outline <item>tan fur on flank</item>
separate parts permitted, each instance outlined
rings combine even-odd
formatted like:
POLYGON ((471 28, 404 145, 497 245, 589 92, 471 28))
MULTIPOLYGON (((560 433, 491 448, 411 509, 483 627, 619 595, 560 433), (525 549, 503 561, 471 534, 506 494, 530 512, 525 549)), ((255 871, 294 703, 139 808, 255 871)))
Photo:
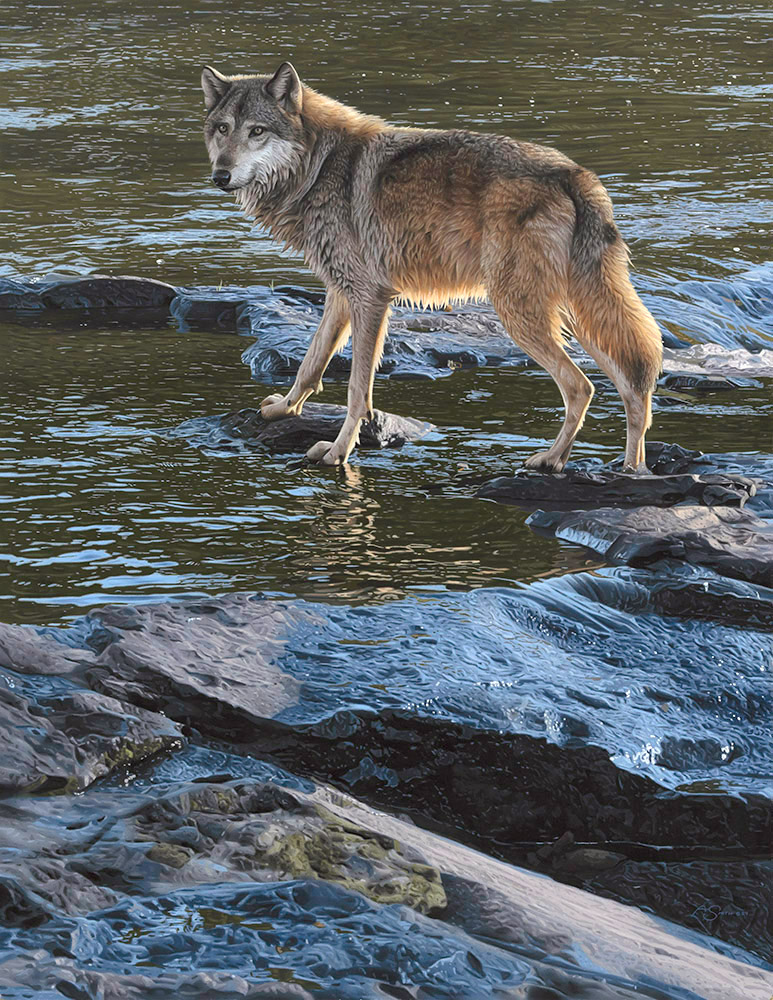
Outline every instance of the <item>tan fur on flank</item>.
POLYGON ((285 62, 273 76, 224 76, 207 67, 201 76, 208 112, 205 134, 217 184, 235 192, 241 208, 282 242, 300 251, 329 291, 323 317, 289 394, 265 399, 261 409, 268 420, 299 413, 307 397, 319 390, 326 365, 351 333, 353 358, 348 397, 348 416, 335 442, 320 442, 307 452, 311 459, 328 464, 345 463, 372 406, 373 379, 383 347, 390 304, 398 299, 432 307, 488 296, 512 339, 553 376, 563 397, 567 415, 553 447, 527 460, 529 467, 559 471, 565 464, 594 392, 590 382, 565 352, 562 327, 568 328, 614 382, 624 401, 628 431, 625 460, 628 469, 644 472, 644 435, 651 418, 651 392, 661 366, 661 338, 656 324, 629 282, 627 249, 615 227, 610 199, 598 178, 555 150, 499 136, 467 132, 396 128, 335 101, 302 84, 292 66, 285 62))

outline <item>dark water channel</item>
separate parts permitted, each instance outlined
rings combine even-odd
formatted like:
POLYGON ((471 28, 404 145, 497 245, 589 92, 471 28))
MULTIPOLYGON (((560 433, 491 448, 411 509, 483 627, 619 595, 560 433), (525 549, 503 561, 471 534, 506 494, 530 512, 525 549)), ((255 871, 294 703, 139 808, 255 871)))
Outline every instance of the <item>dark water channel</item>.
MULTIPOLYGON (((441 362, 411 378, 398 361, 376 381, 379 408, 432 423, 432 431, 400 449, 360 452, 343 472, 301 467, 294 456, 198 440, 184 421, 254 406, 283 377, 260 359, 313 329, 320 307, 303 295, 317 287, 299 260, 248 227, 229 198, 208 185, 198 74, 203 61, 227 71, 264 71, 288 57, 312 86, 397 123, 491 130, 556 146, 603 177, 634 259, 636 285, 663 329, 684 344, 667 352, 666 370, 734 379, 715 391, 659 388, 651 438, 714 455, 718 469, 759 477, 763 499, 773 483, 773 148, 770 113, 773 12, 766 4, 669 3, 267 4, 244 12, 215 3, 9 2, 0 14, 0 280, 104 272, 160 278, 177 286, 254 288, 250 319, 237 327, 57 312, 0 319, 0 706, 5 746, 0 769, 0 993, 3 998, 319 997, 327 1000, 509 998, 760 998, 773 996, 773 737, 773 590, 673 558, 646 567, 608 566, 596 551, 532 531, 525 510, 476 498, 471 479, 506 474, 553 438, 560 415, 557 389, 544 373, 511 357, 476 365, 441 362)), ((573 458, 600 465, 620 454, 624 433, 621 400, 602 379, 573 458)), ((345 402, 345 380, 327 379, 324 402, 345 402)), ((771 503, 750 501, 769 535, 771 503)))

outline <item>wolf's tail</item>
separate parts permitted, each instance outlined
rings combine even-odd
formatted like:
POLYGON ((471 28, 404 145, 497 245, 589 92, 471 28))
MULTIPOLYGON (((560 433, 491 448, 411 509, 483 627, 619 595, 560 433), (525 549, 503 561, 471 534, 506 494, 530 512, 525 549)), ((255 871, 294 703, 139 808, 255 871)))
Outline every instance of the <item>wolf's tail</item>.
POLYGON ((643 395, 652 390, 662 367, 662 338, 656 323, 630 282, 628 251, 614 222, 611 200, 599 179, 589 171, 579 170, 571 179, 568 192, 575 205, 576 219, 569 273, 569 302, 577 337, 600 360, 608 358, 634 391, 643 395))

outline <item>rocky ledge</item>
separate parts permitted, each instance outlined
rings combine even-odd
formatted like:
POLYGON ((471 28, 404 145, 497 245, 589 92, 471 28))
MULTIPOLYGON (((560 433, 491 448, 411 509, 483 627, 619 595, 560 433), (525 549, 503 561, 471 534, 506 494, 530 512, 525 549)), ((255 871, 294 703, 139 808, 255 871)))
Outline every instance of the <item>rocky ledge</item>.
POLYGON ((346 827, 330 832, 323 815, 255 782, 264 762, 329 783, 504 860, 623 901, 638 903, 673 921, 764 957, 773 947, 769 923, 771 802, 748 775, 764 775, 771 733, 764 667, 770 657, 773 599, 766 589, 685 567, 652 571, 622 568, 574 575, 511 591, 504 588, 398 602, 368 609, 241 596, 98 609, 66 629, 3 626, 0 630, 0 676, 10 697, 0 702, 2 728, 14 737, 2 788, 8 847, 24 845, 28 854, 0 853, 8 910, 30 927, 79 896, 83 876, 90 880, 89 907, 109 906, 115 892, 144 898, 209 882, 323 878, 380 906, 399 903, 433 916, 447 890, 414 838, 404 837, 399 848, 346 827), (163 774, 165 764, 176 777, 133 808, 125 774, 163 774), (39 817, 49 815, 56 851, 48 851, 39 817), (709 920, 707 902, 719 893, 730 902, 709 920), (739 870, 748 889, 745 909, 736 900, 739 870), (185 764, 191 754, 205 754, 194 769, 185 764), (700 655, 701 671, 684 668, 700 655))
POLYGON ((719 574, 746 580, 768 587, 773 587, 773 535, 770 524, 750 512, 729 507, 706 508, 695 505, 684 505, 665 510, 655 507, 639 507, 631 510, 609 507, 591 511, 565 513, 537 511, 527 521, 533 528, 552 533, 565 540, 578 543, 602 554, 608 562, 643 566, 665 559, 675 559, 715 570, 719 574))
MULTIPOLYGON (((405 1000, 425 996, 457 1000, 568 998, 595 1000, 672 999, 695 995, 710 1000, 769 1000, 773 973, 744 964, 744 953, 721 947, 709 951, 700 935, 686 935, 644 913, 509 866, 320 785, 303 791, 247 780, 213 779, 175 785, 157 779, 144 789, 126 788, 123 808, 99 828, 76 823, 77 809, 63 810, 71 831, 64 846, 55 843, 49 809, 47 834, 39 834, 34 865, 29 845, 17 852, 21 864, 0 874, 5 890, 0 975, 7 996, 122 998, 238 996, 298 1000, 405 1000), (209 972, 186 972, 191 952, 209 972), (82 889, 65 894, 63 885, 82 889)), ((106 788, 95 805, 111 801, 106 788)))

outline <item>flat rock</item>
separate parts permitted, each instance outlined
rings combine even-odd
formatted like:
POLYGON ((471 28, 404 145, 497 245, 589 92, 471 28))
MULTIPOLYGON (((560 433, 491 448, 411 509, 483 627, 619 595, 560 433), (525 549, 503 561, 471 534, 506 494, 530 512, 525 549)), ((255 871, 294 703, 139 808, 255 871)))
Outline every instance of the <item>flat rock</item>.
MULTIPOLYGON (((267 449, 275 453, 303 452, 319 440, 334 441, 342 426, 347 412, 345 407, 330 404, 306 403, 300 416, 274 421, 265 421, 258 410, 250 409, 209 417, 192 418, 166 433, 171 438, 185 440, 198 447, 219 450, 267 449)), ((407 418, 375 410, 372 420, 363 422, 360 434, 359 447, 365 449, 398 448, 425 435, 432 429, 432 425, 413 418, 407 418)))
POLYGON ((627 510, 615 507, 579 512, 537 511, 526 521, 534 528, 549 532, 564 540, 578 543, 602 554, 608 562, 648 565, 663 559, 675 559, 710 568, 721 574, 769 587, 773 586, 773 533, 766 522, 751 512, 731 507, 708 508, 692 504, 666 509, 648 506, 627 510))
POLYGON ((159 309, 168 307, 177 293, 174 287, 158 280, 131 276, 90 275, 84 278, 70 278, 48 285, 40 292, 44 307, 70 310, 139 309, 159 309))
POLYGON ((507 477, 498 477, 486 482, 478 488, 475 496, 532 509, 541 505, 563 510, 614 505, 622 507, 656 506, 667 507, 686 501, 711 506, 719 505, 741 507, 756 493, 755 483, 746 477, 712 474, 631 475, 603 467, 591 468, 570 467, 560 474, 542 474, 530 471, 523 471, 507 477))
MULTIPOLYGON (((451 374, 457 368, 491 365, 523 365, 531 362, 505 332, 492 310, 481 307, 467 306, 453 312, 442 310, 417 313, 404 308, 394 308, 378 374, 395 378, 418 378, 433 379, 451 374)), ((249 365, 254 379, 262 383, 285 382, 293 378, 298 369, 321 317, 321 310, 308 301, 280 297, 250 305, 243 315, 249 318, 249 330, 258 340, 242 354, 242 360, 249 365)), ((351 366, 351 346, 347 345, 334 356, 326 373, 327 378, 348 377, 351 366)))
POLYGON ((109 697, 63 683, 41 695, 29 678, 0 670, 0 727, 4 734, 5 751, 0 766, 0 794, 81 790, 97 779, 126 766, 134 766, 155 755, 180 749, 185 742, 178 727, 163 716, 139 707, 130 708, 109 697))
POLYGON ((93 630, 88 638, 90 646, 100 649, 97 656, 84 662, 83 676, 92 688, 119 699, 126 698, 155 708, 176 719, 204 721, 200 708, 210 717, 215 731, 227 731, 233 740, 254 728, 255 719, 271 719, 298 702, 301 685, 297 679, 282 669, 280 662, 288 634, 317 620, 312 609, 279 607, 267 602, 238 599, 224 602, 193 601, 182 605, 168 603, 130 606, 110 605, 89 616, 93 630))

